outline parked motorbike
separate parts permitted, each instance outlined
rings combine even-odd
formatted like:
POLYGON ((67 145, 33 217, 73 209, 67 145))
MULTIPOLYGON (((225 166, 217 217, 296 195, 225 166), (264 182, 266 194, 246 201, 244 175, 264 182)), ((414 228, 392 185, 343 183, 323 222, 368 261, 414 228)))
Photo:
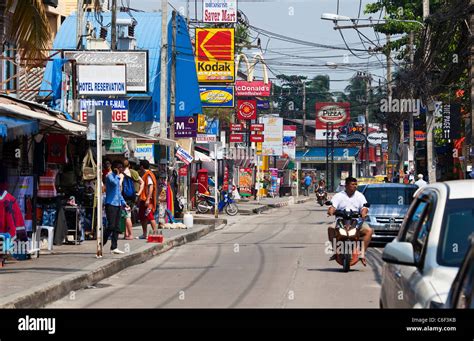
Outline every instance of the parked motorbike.
MULTIPOLYGON (((230 217, 236 215, 239 211, 238 207, 233 199, 232 195, 226 191, 221 191, 220 200, 218 203, 218 209, 221 213, 223 209, 230 217)), ((215 205, 215 201, 214 196, 212 196, 200 193, 196 193, 197 198, 196 203, 196 208, 199 213, 206 213, 213 210, 215 205)))
POLYGON ((316 198, 319 205, 320 203, 320 207, 321 205, 322 207, 327 200, 327 192, 325 190, 321 189, 316 192, 316 198))
MULTIPOLYGON (((363 241, 360 237, 360 226, 362 225, 363 221, 359 212, 343 210, 336 210, 335 214, 336 218, 336 242, 333 246, 333 249, 336 255, 336 260, 338 264, 342 266, 344 272, 348 272, 350 268, 358 263, 362 250, 363 241)), ((331 200, 325 203, 331 205, 331 200)), ((369 203, 364 206, 368 207, 369 203)))

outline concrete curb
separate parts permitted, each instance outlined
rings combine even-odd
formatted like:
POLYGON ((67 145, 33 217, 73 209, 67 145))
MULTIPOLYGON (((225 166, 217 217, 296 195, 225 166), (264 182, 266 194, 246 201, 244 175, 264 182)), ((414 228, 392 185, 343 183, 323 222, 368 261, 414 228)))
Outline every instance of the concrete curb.
POLYGON ((152 246, 148 244, 139 249, 135 252, 117 259, 107 259, 105 264, 97 268, 91 264, 90 269, 84 269, 82 274, 73 274, 55 280, 45 287, 30 290, 26 292, 9 296, 0 300, 0 308, 39 308, 60 299, 74 291, 82 289, 88 286, 92 285, 121 271, 128 267, 146 262, 155 256, 165 252, 173 248, 196 240, 218 229, 220 229, 227 224, 227 220, 223 219, 203 219, 201 220, 212 221, 211 225, 196 230, 190 233, 180 235, 173 237, 161 244, 157 244, 152 246))

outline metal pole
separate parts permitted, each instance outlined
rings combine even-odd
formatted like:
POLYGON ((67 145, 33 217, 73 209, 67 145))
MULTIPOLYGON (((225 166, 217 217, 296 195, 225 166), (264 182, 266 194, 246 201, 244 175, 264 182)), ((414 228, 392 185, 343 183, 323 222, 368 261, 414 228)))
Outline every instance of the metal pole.
POLYGON ((103 221, 103 216, 102 212, 103 208, 102 197, 102 125, 103 119, 102 114, 102 110, 96 110, 96 133, 97 155, 96 184, 97 206, 96 208, 97 210, 96 214, 97 218, 97 248, 96 257, 100 259, 103 255, 103 239, 102 241, 103 231, 102 233, 103 227, 102 225, 103 221))
POLYGON ((117 12, 117 5, 116 0, 112 0, 112 9, 111 28, 111 48, 112 50, 116 50, 117 44, 117 30, 116 26, 117 12))
POLYGON ((330 124, 326 123, 326 171, 325 178, 328 189, 329 187, 329 165, 329 125, 330 124))
MULTIPOLYGON (((171 62, 170 99, 170 139, 175 140, 175 122, 176 100, 176 11, 172 10, 172 44, 171 49, 172 53, 171 62)), ((170 152, 170 162, 173 169, 175 165, 175 157, 174 152, 170 152)))
POLYGON ((366 145, 365 152, 365 163, 366 167, 365 172, 365 176, 368 177, 370 176, 370 170, 369 149, 369 143, 368 139, 369 129, 369 96, 370 78, 367 74, 365 78, 366 82, 366 98, 365 119, 365 130, 366 136, 365 147, 366 145))
POLYGON ((78 50, 82 50, 83 46, 82 45, 83 25, 83 0, 78 0, 76 28, 76 46, 78 50))
POLYGON ((167 46, 168 42, 167 37, 168 36, 167 21, 168 12, 166 0, 161 1, 162 6, 161 10, 162 14, 161 41, 161 52, 160 85, 160 136, 166 138, 167 136, 167 101, 168 97, 167 88, 167 46))
POLYGON ((306 124, 305 126, 306 120, 306 86, 304 82, 305 81, 301 81, 303 86, 303 102, 302 106, 303 110, 303 145, 306 146, 306 124))
MULTIPOLYGON (((331 176, 332 192, 334 192, 335 188, 335 172, 334 165, 335 167, 334 160, 334 140, 332 136, 331 137, 331 176)), ((331 132, 333 132, 333 123, 330 123, 331 128, 331 132)))
MULTIPOLYGON (((416 175, 416 160, 415 156, 416 154, 415 150, 414 127, 414 121, 413 112, 409 114, 409 170, 413 169, 416 175), (410 159, 410 153, 413 156, 410 159)), ((413 71, 414 67, 414 33, 415 32, 411 31, 409 36, 410 48, 410 67, 413 71)), ((409 90, 414 97, 414 90, 413 88, 409 90)), ((415 110, 415 108, 412 109, 415 110)))
POLYGON ((218 172, 217 150, 217 143, 218 142, 214 143, 214 168, 214 184, 215 182, 214 195, 215 203, 214 208, 215 218, 218 218, 218 172))

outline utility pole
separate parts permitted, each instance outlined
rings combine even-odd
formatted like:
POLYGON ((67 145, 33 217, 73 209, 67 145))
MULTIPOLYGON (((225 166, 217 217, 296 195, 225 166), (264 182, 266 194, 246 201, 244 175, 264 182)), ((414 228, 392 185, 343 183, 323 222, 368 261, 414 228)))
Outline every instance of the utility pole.
MULTIPOLYGON (((170 91, 170 139, 175 140, 175 122, 176 100, 176 29, 176 11, 172 10, 172 30, 171 63, 171 68, 170 91)), ((175 161, 174 151, 170 153, 170 158, 171 166, 174 167, 175 161)))
MULTIPOLYGON (((414 169, 414 175, 416 175, 416 157, 414 131, 414 116, 413 118, 414 112, 409 113, 409 151, 408 155, 409 165, 409 170, 414 169)), ((410 69, 413 70, 414 68, 414 33, 412 30, 409 35, 410 55, 410 69)), ((413 87, 409 90, 413 97, 415 94, 413 87)), ((412 108, 414 110, 416 109, 412 108)))
POLYGON ((78 0, 77 11, 76 32, 76 37, 77 35, 76 42, 76 46, 78 50, 82 50, 83 46, 82 45, 83 25, 83 21, 84 3, 83 5, 84 0, 78 0))
POLYGON ((161 52, 160 85, 160 137, 167 138, 167 100, 168 96, 167 89, 167 55, 168 42, 167 38, 168 34, 167 23, 168 11, 167 4, 167 0, 162 0, 161 3, 162 22, 161 33, 162 34, 161 41, 161 52))
MULTIPOLYGON (((430 104, 426 112, 426 132, 427 154, 427 164, 428 180, 430 184, 436 182, 436 166, 434 163, 434 143, 433 139, 434 123, 434 116, 432 110, 430 110, 430 104)), ((424 22, 429 15, 429 0, 423 0, 423 20, 424 22)), ((426 48, 425 55, 428 54, 428 50, 431 49, 429 43, 426 48)))
POLYGON ((303 111, 303 145, 305 148, 306 144, 306 129, 305 125, 306 121, 306 85, 304 81, 302 79, 303 91, 303 101, 302 105, 303 111))
POLYGON ((112 0, 112 9, 111 30, 111 48, 113 51, 116 50, 117 46, 117 30, 116 26, 117 12, 117 0, 112 0))
POLYGON ((368 177, 370 176, 370 170, 369 149, 369 142, 368 138, 369 132, 369 105, 370 101, 369 100, 371 80, 370 79, 370 74, 366 74, 365 76, 366 86, 366 98, 365 119, 365 132, 366 136, 365 147, 365 153, 366 165, 365 176, 368 177))

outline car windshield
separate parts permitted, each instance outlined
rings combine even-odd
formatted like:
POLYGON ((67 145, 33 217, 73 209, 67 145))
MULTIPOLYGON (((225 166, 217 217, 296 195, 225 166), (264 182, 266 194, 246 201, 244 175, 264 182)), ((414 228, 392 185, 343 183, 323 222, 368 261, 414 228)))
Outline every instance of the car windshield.
POLYGON ((416 190, 416 188, 410 186, 404 187, 372 187, 368 186, 365 190, 364 195, 368 203, 372 204, 381 205, 409 205, 413 199, 413 195, 416 190))
POLYGON ((474 231, 474 199, 458 199, 448 201, 445 211, 441 233, 441 236, 438 255, 438 263, 442 265, 459 267, 469 247, 469 237, 474 231))

